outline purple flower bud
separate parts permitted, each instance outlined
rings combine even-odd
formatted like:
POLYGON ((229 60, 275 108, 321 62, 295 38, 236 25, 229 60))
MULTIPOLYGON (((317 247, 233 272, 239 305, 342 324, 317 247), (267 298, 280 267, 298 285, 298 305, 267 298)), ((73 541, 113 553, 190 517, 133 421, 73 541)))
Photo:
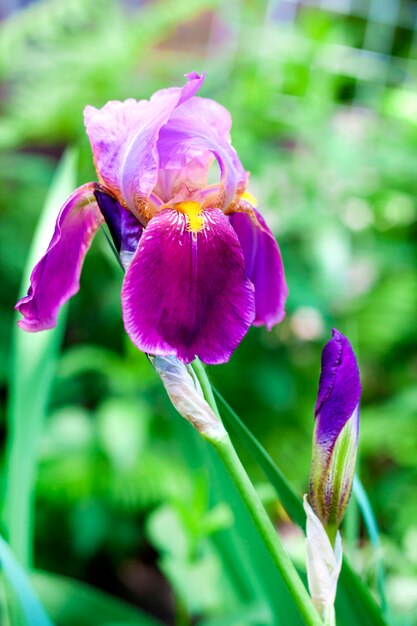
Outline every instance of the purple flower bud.
POLYGON ((312 463, 310 481, 310 498, 313 509, 328 531, 329 535, 333 537, 343 517, 351 493, 356 457, 359 427, 359 405, 361 390, 359 371, 355 355, 347 338, 333 328, 332 338, 325 346, 322 354, 321 369, 317 402, 315 410, 315 425, 313 441, 312 463))

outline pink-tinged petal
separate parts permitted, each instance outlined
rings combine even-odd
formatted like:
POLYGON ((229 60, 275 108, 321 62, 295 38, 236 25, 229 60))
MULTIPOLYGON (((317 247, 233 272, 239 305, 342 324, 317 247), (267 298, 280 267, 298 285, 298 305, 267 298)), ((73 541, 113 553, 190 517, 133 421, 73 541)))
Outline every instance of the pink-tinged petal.
POLYGON ((188 82, 181 88, 175 87, 157 91, 149 101, 129 99, 123 102, 110 100, 101 110, 88 105, 84 111, 85 124, 92 148, 97 173, 101 182, 112 191, 120 202, 126 202, 130 209, 141 207, 144 200, 156 185, 158 172, 158 158, 156 144, 161 126, 166 123, 174 109, 196 93, 204 79, 204 75, 200 76, 195 73, 187 74, 188 82))
POLYGON ((120 172, 123 159, 128 144, 149 115, 149 101, 145 100, 137 101, 132 98, 125 101, 109 101, 100 109, 87 105, 84 110, 84 121, 87 133, 91 144, 96 171, 100 182, 112 191, 119 201, 123 201, 120 186, 120 172))
POLYGON ((79 280, 84 258, 102 218, 95 199, 94 194, 96 183, 88 183, 77 189, 68 199, 60 210, 57 220, 54 233, 46 253, 36 265, 31 274, 28 294, 18 302, 15 308, 23 315, 23 319, 18 322, 19 326, 26 331, 33 332, 53 328, 56 324, 57 318, 60 307, 79 290, 79 280))
POLYGON ((256 220, 252 218, 248 213, 236 212, 230 216, 230 221, 238 236, 244 255, 247 275, 255 287, 256 315, 253 325, 264 325, 270 330, 273 326, 281 321, 285 315, 285 304, 288 293, 282 258, 277 242, 259 212, 253 209, 256 220))
POLYGON ((174 355, 187 364, 197 356, 206 363, 214 364, 226 362, 246 333, 254 317, 254 302, 253 285, 245 276, 244 260, 238 239, 227 218, 217 209, 203 211, 204 227, 198 232, 191 232, 186 215, 167 208, 152 218, 143 234, 134 258, 126 274, 122 290, 123 316, 126 330, 135 345, 142 351, 160 356, 174 355))
MULTIPOLYGON (((161 169, 182 169, 192 160, 206 158, 208 153, 213 154, 219 163, 222 183, 222 193, 219 199, 219 206, 225 210, 233 201, 237 193, 241 193, 245 187, 247 176, 236 152, 231 144, 230 136, 231 120, 230 115, 226 109, 216 102, 207 98, 193 97, 182 104, 173 111, 167 123, 161 129, 157 146, 161 169)), ((207 167, 211 162, 207 158, 207 167)))
POLYGON ((176 169, 160 169, 158 175, 158 180, 154 192, 165 203, 172 199, 184 184, 189 190, 197 189, 201 189, 207 186, 207 177, 208 171, 214 158, 212 153, 207 152, 201 156, 194 158, 183 167, 176 169))

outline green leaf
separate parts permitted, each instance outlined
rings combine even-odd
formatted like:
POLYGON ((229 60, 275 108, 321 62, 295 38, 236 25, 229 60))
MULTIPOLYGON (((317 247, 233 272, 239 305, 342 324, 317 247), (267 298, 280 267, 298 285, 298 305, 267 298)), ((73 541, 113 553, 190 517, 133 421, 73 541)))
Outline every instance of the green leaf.
MULTIPOLYGON (((14 556, 7 543, 0 536, 0 560, 2 569, 4 572, 17 601, 25 626, 53 626, 50 620, 32 589, 28 577, 14 556)), ((19 618, 14 615, 14 620, 19 618)))
POLYGON ((200 626, 242 626, 243 623, 246 626, 251 626, 255 624, 265 624, 269 623, 269 614, 264 605, 253 604, 245 607, 223 617, 210 618, 202 622, 200 626))
MULTIPOLYGON (((275 489, 290 517, 304 530, 306 521, 301 499, 296 494, 282 473, 276 466, 271 458, 264 448, 243 423, 235 412, 217 390, 213 390, 222 408, 222 418, 231 432, 252 455, 261 467, 275 489)), ((379 608, 371 594, 357 574, 353 570, 344 557, 338 588, 338 592, 336 600, 336 610, 338 626, 385 626, 386 624, 379 608)))
MULTIPOLYGON (((6 467, 7 483, 4 515, 11 547, 22 565, 29 565, 32 559, 33 511, 33 485, 36 472, 38 439, 41 432, 50 395, 65 323, 65 314, 61 313, 57 327, 47 332, 39 333, 27 333, 15 326, 13 330, 12 351, 12 361, 10 369, 10 392, 7 416, 9 432, 6 467)), ((58 168, 51 186, 28 257, 20 293, 26 293, 32 268, 44 253, 51 238, 59 208, 76 185, 76 152, 68 151, 63 158, 58 168)))
POLYGON ((378 525, 370 502, 366 492, 359 478, 356 475, 353 482, 353 496, 355 497, 365 523, 370 540, 374 547, 377 555, 376 566, 375 564, 378 590, 381 600, 382 608, 384 612, 387 610, 387 603, 385 593, 385 573, 383 561, 381 557, 381 546, 378 525))
POLYGON ((160 623, 124 602, 83 583, 54 574, 41 571, 37 571, 32 574, 32 583, 49 613, 60 626, 107 626, 111 624, 141 626, 160 626, 160 623))

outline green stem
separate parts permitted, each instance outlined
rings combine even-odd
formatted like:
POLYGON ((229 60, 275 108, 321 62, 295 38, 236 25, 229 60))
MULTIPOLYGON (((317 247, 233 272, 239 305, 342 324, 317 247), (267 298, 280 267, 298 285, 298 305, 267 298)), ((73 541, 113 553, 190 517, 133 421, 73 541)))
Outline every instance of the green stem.
MULTIPOLYGON (((207 439, 214 448, 225 466, 252 518, 253 522, 259 533, 294 601, 305 623, 309 626, 324 626, 304 585, 283 546, 278 534, 266 512, 254 487, 239 458, 227 433, 223 437, 219 439, 207 439)), ((215 413, 219 414, 209 380, 202 364, 197 359, 193 364, 193 368, 198 378, 207 401, 215 413)))
POLYGON ((221 418, 214 395, 212 387, 206 372, 204 366, 200 360, 197 357, 192 363, 193 368, 199 381, 205 398, 217 417, 221 420, 221 418))

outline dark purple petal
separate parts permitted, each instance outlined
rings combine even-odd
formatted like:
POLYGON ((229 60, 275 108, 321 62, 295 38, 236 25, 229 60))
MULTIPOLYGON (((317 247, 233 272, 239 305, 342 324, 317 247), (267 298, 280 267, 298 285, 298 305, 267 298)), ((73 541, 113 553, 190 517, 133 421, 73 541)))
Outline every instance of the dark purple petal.
POLYGON ((97 183, 88 183, 75 190, 62 207, 58 216, 53 236, 46 253, 33 269, 30 279, 30 287, 27 295, 18 302, 15 308, 25 317, 17 323, 24 330, 32 332, 48 329, 55 326, 60 307, 79 290, 79 279, 85 255, 91 243, 93 237, 100 224, 102 217, 95 200, 94 193, 97 183))
POLYGON ((207 158, 207 154, 213 153, 219 164, 223 189, 219 201, 219 206, 224 209, 228 207, 238 192, 242 192, 245 186, 247 175, 230 141, 231 118, 226 109, 216 102, 207 98, 193 97, 180 106, 173 110, 168 122, 161 128, 157 145, 161 169, 180 169, 185 167, 187 163, 196 159, 207 158))
POLYGON ((123 102, 111 101, 99 110, 89 105, 84 110, 85 125, 92 147, 96 169, 100 182, 110 189, 119 201, 124 200, 130 209, 134 211, 142 206, 143 201, 156 185, 158 173, 158 156, 156 144, 161 126, 166 123, 175 107, 194 95, 204 81, 204 76, 192 73, 187 75, 188 81, 181 89, 176 87, 157 91, 149 101, 129 99, 123 102))
POLYGON ((253 209, 257 219, 258 223, 246 213, 236 212, 230 215, 230 221, 238 236, 244 255, 247 275, 255 287, 256 316, 253 325, 266 325, 269 331, 273 326, 281 321, 285 315, 285 304, 288 292, 281 254, 276 240, 259 212, 253 209))
POLYGON ((119 253, 133 253, 136 251, 143 228, 133 213, 121 206, 116 198, 101 189, 97 189, 94 194, 98 205, 103 216, 109 228, 115 247, 119 253))
POLYGON ((361 392, 360 376, 356 358, 351 345, 345 336, 333 329, 332 338, 325 346, 322 355, 318 397, 315 410, 316 420, 316 443, 329 452, 333 447, 338 436, 343 427, 352 416, 359 404, 361 392))
POLYGON ((253 286, 245 275, 244 260, 238 239, 226 216, 218 209, 208 210, 203 212, 204 226, 197 232, 191 232, 187 216, 175 210, 162 210, 151 219, 141 238, 137 252, 126 274, 122 290, 123 316, 126 330, 134 343, 142 351, 156 355, 174 355, 187 364, 198 355, 204 362, 212 364, 226 362, 246 333, 254 317, 254 303, 253 286))

